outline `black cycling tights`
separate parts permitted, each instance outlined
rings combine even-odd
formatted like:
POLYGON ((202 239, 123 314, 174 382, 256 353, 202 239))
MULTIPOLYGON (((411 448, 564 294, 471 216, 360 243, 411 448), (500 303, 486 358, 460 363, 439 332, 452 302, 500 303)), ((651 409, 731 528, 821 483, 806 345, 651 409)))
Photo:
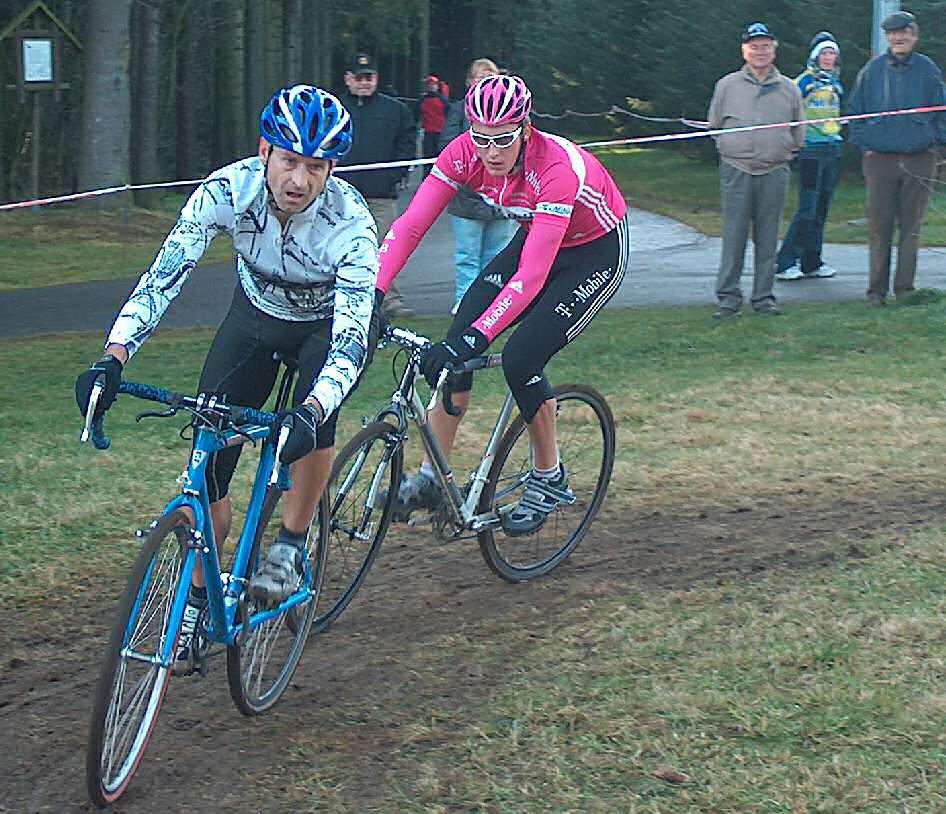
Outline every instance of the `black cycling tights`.
MULTIPOLYGON (((291 404, 296 406, 305 400, 327 356, 331 339, 331 319, 308 322, 294 322, 277 319, 264 313, 251 304, 238 283, 228 313, 215 336, 200 377, 199 392, 225 395, 227 402, 261 409, 274 387, 279 366, 272 358, 275 351, 298 358, 299 369, 291 404)), ((215 453, 208 465, 207 480, 210 501, 214 502, 226 496, 242 447, 236 446, 215 453)), ((316 447, 320 449, 334 446, 337 411, 318 427, 316 447)))
MULTIPOLYGON (((530 423, 542 403, 552 397, 552 389, 543 372, 548 361, 559 351, 578 336, 619 288, 627 269, 630 248, 627 216, 614 230, 589 243, 560 250, 552 266, 546 285, 529 307, 515 322, 516 327, 503 349, 503 369, 507 382, 524 419, 530 423)), ((465 293, 447 337, 460 336, 492 303, 500 290, 516 272, 526 235, 525 229, 520 229, 507 246, 487 266, 465 293)), ((471 375, 461 378, 455 389, 459 392, 471 390, 471 375)))

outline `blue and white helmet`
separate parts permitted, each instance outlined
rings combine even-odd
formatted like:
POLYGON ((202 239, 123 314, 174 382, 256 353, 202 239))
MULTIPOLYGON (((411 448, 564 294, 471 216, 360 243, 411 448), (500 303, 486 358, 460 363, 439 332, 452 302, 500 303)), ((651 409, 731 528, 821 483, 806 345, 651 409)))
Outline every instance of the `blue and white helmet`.
POLYGON ((314 86, 301 84, 277 91, 260 115, 260 132, 262 137, 272 145, 309 157, 329 159, 341 159, 350 151, 352 144, 352 127, 349 112, 335 96, 314 86))

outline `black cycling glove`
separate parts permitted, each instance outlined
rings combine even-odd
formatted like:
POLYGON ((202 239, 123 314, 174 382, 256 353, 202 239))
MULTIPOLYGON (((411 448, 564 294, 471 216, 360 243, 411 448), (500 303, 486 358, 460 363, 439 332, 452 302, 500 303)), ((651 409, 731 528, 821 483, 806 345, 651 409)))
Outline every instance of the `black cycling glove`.
POLYGON ((288 426, 290 431, 281 453, 280 459, 282 464, 290 464, 308 454, 315 448, 317 427, 320 421, 319 412, 314 406, 304 403, 292 410, 284 413, 281 420, 274 425, 273 429, 277 438, 280 429, 284 426, 288 426))
POLYGON ((367 342, 367 350, 365 368, 371 365, 380 338, 387 328, 389 323, 383 313, 383 301, 386 293, 376 288, 374 298, 374 304, 369 326, 367 342))
POLYGON ((111 407, 116 398, 121 381, 123 365, 117 358, 111 355, 105 355, 87 370, 82 372, 77 378, 75 384, 75 391, 76 401, 81 414, 85 416, 89 403, 94 382, 99 378, 103 379, 104 389, 97 402, 94 418, 99 418, 111 407))
POLYGON ((469 327, 460 336, 449 338, 441 342, 431 345, 424 353, 421 360, 421 365, 424 376, 431 387, 435 387, 441 371, 446 366, 457 366, 484 352, 489 344, 489 340, 477 329, 469 327))

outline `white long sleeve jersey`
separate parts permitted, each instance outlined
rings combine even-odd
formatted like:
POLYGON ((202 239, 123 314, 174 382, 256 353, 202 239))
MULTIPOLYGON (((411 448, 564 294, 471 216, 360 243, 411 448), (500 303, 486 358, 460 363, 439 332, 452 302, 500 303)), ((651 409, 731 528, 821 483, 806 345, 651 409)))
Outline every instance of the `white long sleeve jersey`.
POLYGON ((188 200, 148 271, 144 273, 114 322, 106 342, 122 344, 133 355, 153 331, 212 240, 223 231, 233 239, 239 281, 251 304, 272 317, 290 321, 332 320, 332 341, 328 357, 310 392, 329 416, 353 387, 364 364, 378 265, 378 241, 375 223, 361 194, 345 181, 330 175, 323 192, 305 211, 291 216, 284 227, 271 212, 261 159, 253 157, 222 167, 201 183, 188 200))

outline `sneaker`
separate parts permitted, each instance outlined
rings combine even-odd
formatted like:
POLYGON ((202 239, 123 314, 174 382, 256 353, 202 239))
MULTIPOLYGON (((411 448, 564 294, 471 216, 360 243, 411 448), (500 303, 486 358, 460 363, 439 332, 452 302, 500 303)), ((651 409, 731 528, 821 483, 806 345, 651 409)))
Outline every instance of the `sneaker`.
POLYGON ((829 278, 833 277, 838 273, 835 269, 827 265, 823 264, 814 272, 807 276, 815 278, 829 278))
POLYGON ((508 536, 519 536, 533 534, 541 529, 549 515, 560 505, 574 503, 576 499, 568 484, 568 477, 564 465, 560 464, 559 477, 551 479, 540 478, 531 473, 525 483, 524 491, 521 498, 508 513, 504 513, 501 519, 501 526, 508 536))
POLYGON ((439 507, 443 499, 442 491, 434 478, 421 471, 408 476, 402 476, 392 514, 392 519, 396 522, 408 522, 412 512, 420 510, 433 511, 439 507))
POLYGON ((201 658, 206 651, 207 643, 203 635, 206 623, 204 617, 208 602, 206 596, 198 598, 191 593, 188 598, 184 611, 171 675, 178 676, 184 676, 193 674, 201 669, 201 658))
POLYGON ((764 302, 754 309, 759 316, 777 316, 782 315, 782 313, 773 302, 764 302))
POLYGON ((383 306, 383 314, 388 320, 395 319, 407 319, 415 316, 415 312, 399 300, 388 303, 386 301, 383 306))
POLYGON ((784 270, 775 274, 775 280, 786 281, 798 280, 805 276, 802 272, 799 264, 797 261, 795 264, 784 270))
POLYGON ((720 307, 713 315, 713 319, 720 320, 724 320, 739 317, 740 313, 737 309, 726 307, 720 307))
POLYGON ((869 294, 867 299, 867 303, 868 307, 885 307, 885 297, 879 294, 869 294))
POLYGON ((303 575, 303 555, 301 549, 292 543, 284 542, 277 538, 270 548, 262 566, 249 583, 249 596, 256 603, 265 607, 272 607, 284 601, 298 589, 303 575))

